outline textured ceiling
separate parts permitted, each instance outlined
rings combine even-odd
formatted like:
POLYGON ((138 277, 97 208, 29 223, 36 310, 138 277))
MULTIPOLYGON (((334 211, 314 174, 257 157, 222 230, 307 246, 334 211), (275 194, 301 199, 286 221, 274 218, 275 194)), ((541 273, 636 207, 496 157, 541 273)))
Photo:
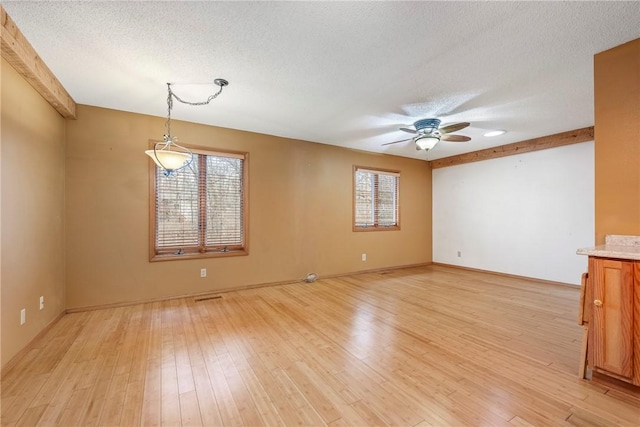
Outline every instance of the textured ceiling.
MULTIPOLYGON (((640 2, 153 2, 25 2, 3 1, 4 8, 77 103, 161 116, 166 115, 166 83, 206 83, 219 76, 231 82, 222 95, 208 106, 197 107, 175 104, 173 118, 359 149, 430 160, 593 125, 593 54, 640 37, 640 2), (466 143, 442 142, 428 153, 416 151, 412 142, 380 146, 409 136, 397 129, 424 117, 440 117, 444 124, 466 120, 473 124, 459 133, 473 137, 466 143), (481 134, 497 128, 509 131, 501 137, 487 138, 481 134)), ((176 94, 191 101, 203 100, 218 87, 210 85, 175 85, 176 94)), ((172 128, 179 137, 179 123, 172 128)))

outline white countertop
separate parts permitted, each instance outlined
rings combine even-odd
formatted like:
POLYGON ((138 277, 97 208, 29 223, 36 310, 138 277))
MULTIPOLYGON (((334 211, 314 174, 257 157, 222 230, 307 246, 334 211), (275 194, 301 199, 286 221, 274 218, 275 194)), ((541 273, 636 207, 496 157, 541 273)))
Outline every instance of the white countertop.
POLYGON ((600 257, 634 260, 640 260, 640 236, 607 235, 605 239, 605 245, 602 245, 589 248, 582 248, 577 250, 576 254, 600 257))

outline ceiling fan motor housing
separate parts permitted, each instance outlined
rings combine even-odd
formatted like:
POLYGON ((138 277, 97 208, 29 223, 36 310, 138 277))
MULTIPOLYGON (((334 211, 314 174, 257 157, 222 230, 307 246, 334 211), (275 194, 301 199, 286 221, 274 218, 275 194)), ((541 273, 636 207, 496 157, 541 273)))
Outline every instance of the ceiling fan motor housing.
POLYGON ((415 129, 420 132, 427 130, 428 132, 423 133, 430 133, 435 131, 439 128, 441 121, 438 119, 430 118, 428 119, 417 120, 414 124, 415 129))

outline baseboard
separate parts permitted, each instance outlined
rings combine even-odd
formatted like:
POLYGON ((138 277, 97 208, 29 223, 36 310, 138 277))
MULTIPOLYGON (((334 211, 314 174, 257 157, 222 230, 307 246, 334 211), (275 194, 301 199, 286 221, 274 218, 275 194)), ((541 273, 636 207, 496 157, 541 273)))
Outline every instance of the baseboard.
POLYGON ((62 311, 39 332, 34 338, 5 364, 1 369, 0 373, 0 377, 2 377, 11 369, 32 349, 36 342, 40 340, 66 313, 65 311, 62 311))
POLYGON ((354 272, 348 273, 338 274, 332 275, 320 276, 320 279, 329 279, 355 275, 381 273, 404 269, 425 267, 432 265, 431 261, 426 263, 424 263, 405 265, 399 266, 387 267, 376 269, 362 270, 354 272))
POLYGON ((212 290, 194 293, 190 293, 149 299, 145 299, 106 304, 102 304, 66 309, 67 314, 106 309, 130 306, 134 305, 168 301, 185 298, 194 298, 203 297, 221 294, 235 291, 239 291, 259 288, 264 287, 282 285, 302 282, 303 281, 300 279, 285 281, 273 282, 250 285, 246 285, 232 288, 225 288, 218 290, 212 290))
POLYGON ((608 388, 624 393, 628 396, 634 398, 640 405, 640 386, 637 386, 601 373, 593 371, 591 381, 599 384, 608 388))
POLYGON ((431 264, 435 266, 440 266, 475 272, 484 273, 515 279, 522 279, 540 283, 558 286, 568 287, 576 289, 580 289, 580 285, 578 285, 562 282, 552 281, 524 276, 498 272, 456 265, 443 263, 435 262, 431 264))
MULTIPOLYGON (((139 300, 89 306, 66 309, 67 314, 89 311, 111 308, 115 308, 148 303, 167 301, 184 298, 195 298, 216 295, 235 291, 239 291, 259 288, 297 283, 303 283, 304 279, 295 279, 286 281, 270 282, 229 288, 225 288, 220 290, 212 290, 195 293, 190 293, 150 299, 139 300)), ((387 271, 428 266, 430 262, 426 263, 414 264, 381 268, 329 275, 325 275, 319 274, 319 280, 333 278, 362 274, 379 273, 387 271)))

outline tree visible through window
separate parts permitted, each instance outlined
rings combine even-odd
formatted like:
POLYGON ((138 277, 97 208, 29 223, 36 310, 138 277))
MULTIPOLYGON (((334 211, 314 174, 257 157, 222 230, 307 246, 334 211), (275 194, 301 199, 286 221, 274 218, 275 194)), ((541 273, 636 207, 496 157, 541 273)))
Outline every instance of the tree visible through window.
POLYGON ((354 167, 354 230, 358 231, 382 229, 386 230, 399 229, 399 208, 398 204, 399 182, 400 174, 397 172, 354 167))
POLYGON ((154 166, 152 202, 155 207, 152 211, 151 226, 151 233, 153 237, 151 259, 156 260, 246 254, 247 176, 247 154, 209 152, 197 150, 194 154, 193 162, 173 176, 166 177, 159 167, 154 166))

